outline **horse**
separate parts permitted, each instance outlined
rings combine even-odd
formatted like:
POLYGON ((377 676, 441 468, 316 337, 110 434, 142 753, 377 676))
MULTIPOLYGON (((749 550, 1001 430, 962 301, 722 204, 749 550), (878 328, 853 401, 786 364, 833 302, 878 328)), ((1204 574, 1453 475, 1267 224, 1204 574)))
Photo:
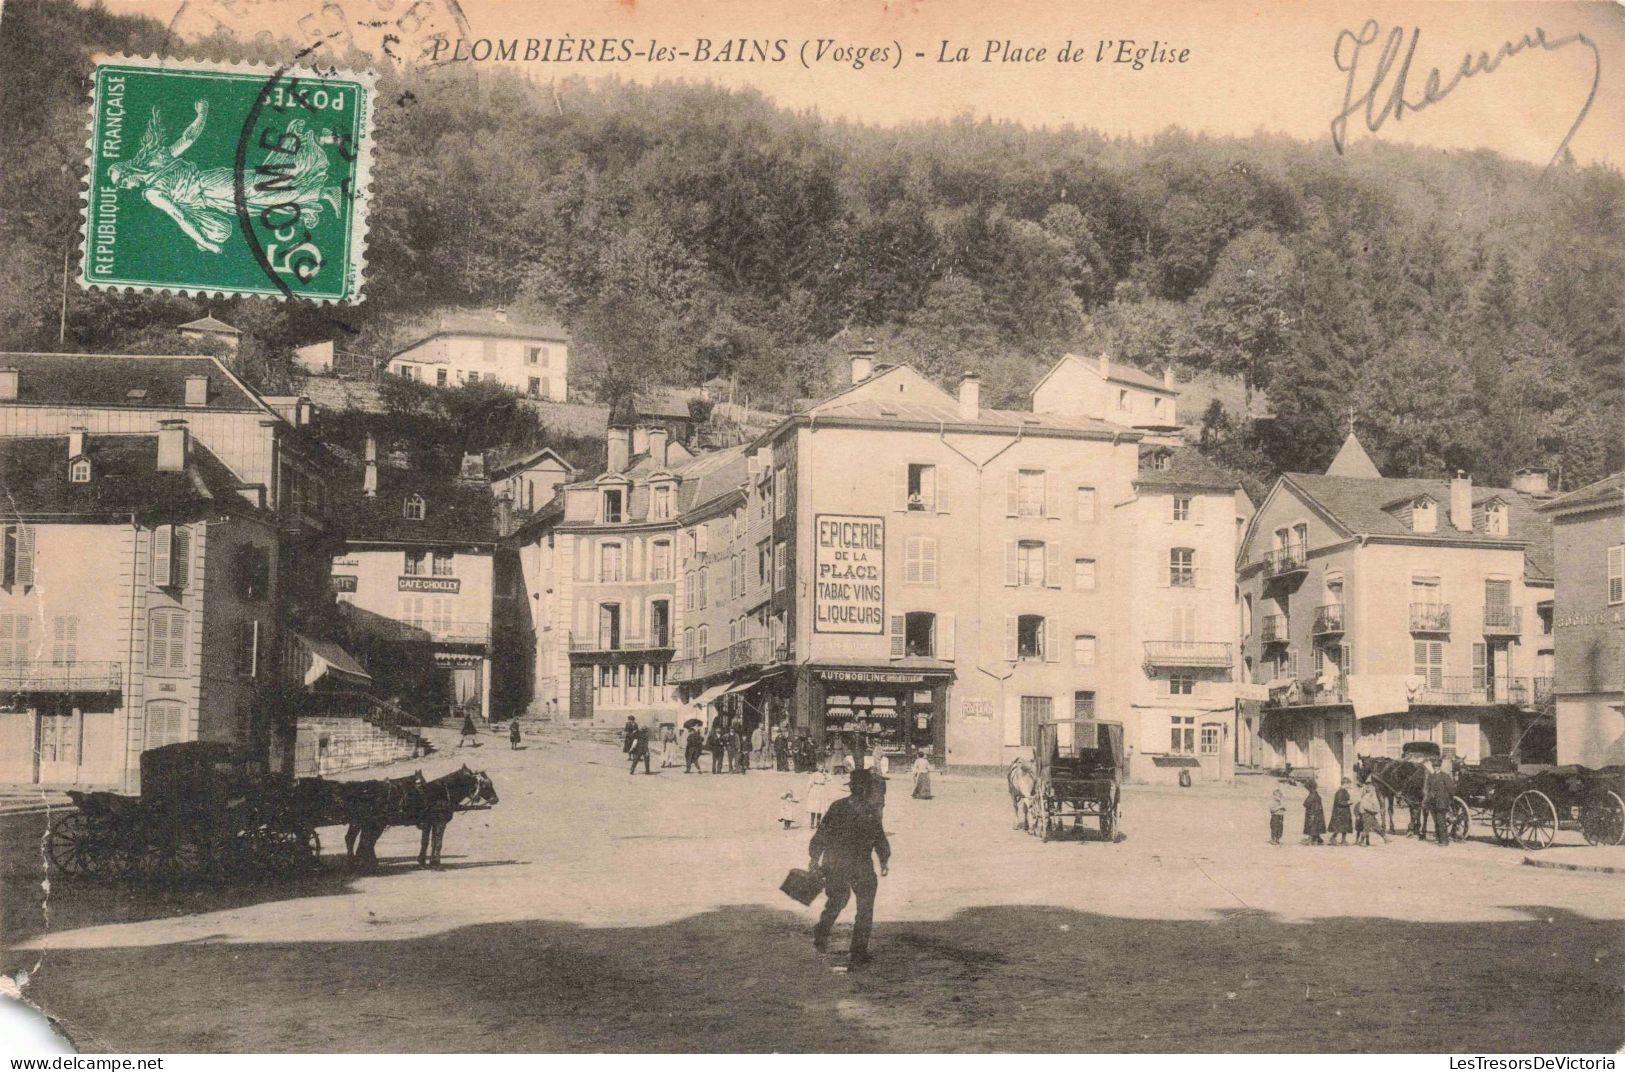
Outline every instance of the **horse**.
POLYGON ((1396 801, 1404 800, 1410 812, 1407 833, 1426 837, 1426 813, 1421 804, 1427 771, 1423 765, 1411 761, 1385 757, 1370 757, 1359 755, 1354 766, 1355 775, 1363 780, 1368 780, 1375 786, 1386 830, 1390 833, 1394 832, 1394 809, 1396 801))
POLYGON ((1028 830, 1030 819, 1030 802, 1036 789, 1036 778, 1031 759, 1026 756, 1021 756, 1012 762, 1007 770, 1007 783, 1016 820, 1016 829, 1028 830))
POLYGON ((360 815, 355 827, 355 855, 371 866, 377 865, 375 846, 384 831, 391 825, 418 826, 422 835, 418 865, 439 867, 444 832, 455 812, 465 804, 496 805, 498 797, 491 779, 483 772, 472 771, 465 765, 458 770, 432 781, 394 779, 385 784, 391 788, 381 797, 373 797, 373 809, 360 815))

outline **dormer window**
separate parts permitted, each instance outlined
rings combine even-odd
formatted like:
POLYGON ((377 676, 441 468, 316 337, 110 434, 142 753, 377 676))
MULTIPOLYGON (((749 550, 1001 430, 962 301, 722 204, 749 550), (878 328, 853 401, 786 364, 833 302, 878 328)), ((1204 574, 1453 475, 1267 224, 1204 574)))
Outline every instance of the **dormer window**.
POLYGON ((1488 504, 1486 508, 1486 527, 1489 535, 1504 536, 1508 535, 1509 529, 1508 510, 1506 504, 1502 502, 1496 501, 1488 504))
POLYGON ((78 458, 69 463, 69 479, 71 483, 81 484, 91 482, 91 466, 89 460, 85 458, 78 458))
POLYGON ((1170 456, 1168 452, 1164 451, 1157 451, 1148 456, 1148 469, 1155 471, 1165 471, 1169 468, 1170 460, 1170 456))
POLYGON ((426 502, 420 495, 415 494, 408 497, 405 501, 403 509, 403 517, 408 520, 420 521, 424 520, 426 512, 426 502))
POLYGON ((623 519, 623 493, 621 489, 605 489, 602 494, 602 520, 606 523, 620 523, 623 519))
POLYGON ((1430 498, 1421 498, 1414 502, 1412 508, 1412 528, 1415 533, 1431 533, 1437 531, 1437 503, 1430 498))
POLYGON ((652 519, 669 519, 672 515, 673 488, 669 485, 655 485, 651 490, 651 501, 650 514, 652 519))

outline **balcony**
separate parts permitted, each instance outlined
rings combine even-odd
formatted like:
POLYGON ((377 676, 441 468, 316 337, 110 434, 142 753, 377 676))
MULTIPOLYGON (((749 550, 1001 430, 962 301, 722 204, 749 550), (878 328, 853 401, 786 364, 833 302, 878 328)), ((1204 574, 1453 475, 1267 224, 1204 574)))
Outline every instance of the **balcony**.
POLYGON ((1484 636, 1518 636, 1522 634, 1521 608, 1506 606, 1488 605, 1484 607, 1483 618, 1484 636))
POLYGON ((789 655, 783 646, 775 650, 769 637, 758 637, 742 640, 725 648, 699 656, 693 656, 675 660, 670 664, 669 679, 674 683, 700 680, 724 673, 786 659, 789 655))
POLYGON ((568 650, 572 652, 652 651, 671 650, 670 636, 664 637, 634 638, 618 637, 605 638, 598 634, 579 635, 571 631, 568 638, 568 650))
POLYGON ((1339 635, 1345 632, 1345 607, 1340 603, 1321 605, 1315 609, 1313 624, 1313 633, 1317 636, 1339 635))
POLYGON ((1414 633, 1449 633, 1451 625, 1450 605, 1437 603, 1411 603, 1410 608, 1410 631, 1414 633))
POLYGON ((1273 579, 1307 573, 1307 548, 1300 544, 1291 544, 1266 553, 1264 557, 1264 571, 1266 578, 1273 579))
POLYGON ((483 645, 490 642, 491 625, 487 622, 401 622, 379 617, 368 619, 365 628, 368 633, 382 639, 398 642, 416 642, 483 645))
POLYGON ((1412 705, 1445 705, 1463 706, 1503 704, 1525 707, 1532 705, 1534 695, 1530 678, 1498 678, 1485 679, 1475 675, 1461 676, 1446 676, 1431 677, 1411 696, 1412 705))
POLYGON ((67 663, 60 665, 42 661, 26 662, 0 664, 0 693, 13 694, 118 693, 122 691, 123 667, 121 663, 96 661, 67 663))
POLYGON ((1296 679, 1287 687, 1271 689, 1269 698, 1265 703, 1265 708, 1278 708, 1324 706, 1347 704, 1349 700, 1346 684, 1341 678, 1334 684, 1328 686, 1322 685, 1314 678, 1296 679))
POLYGON ((1266 645, 1287 643, 1289 639, 1288 619, 1286 615, 1274 614, 1264 616, 1260 621, 1260 635, 1261 643, 1266 645))
POLYGON ((1232 651, 1230 643, 1215 642, 1168 641, 1146 641, 1145 646, 1145 667, 1229 669, 1232 665, 1232 651))

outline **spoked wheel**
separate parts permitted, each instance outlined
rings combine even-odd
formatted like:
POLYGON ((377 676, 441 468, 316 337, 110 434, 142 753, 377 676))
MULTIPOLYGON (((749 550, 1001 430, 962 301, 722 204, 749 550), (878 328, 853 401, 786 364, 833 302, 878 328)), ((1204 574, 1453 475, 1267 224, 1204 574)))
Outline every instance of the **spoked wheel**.
POLYGON ((1587 803, 1581 814, 1582 830, 1588 843, 1592 845, 1619 845, 1625 838, 1625 801, 1616 792, 1606 791, 1587 803))
POLYGON ((105 863, 105 845, 95 829, 82 813, 74 812, 61 817, 51 826, 46 847, 47 860, 65 874, 93 874, 105 863))
POLYGON ((1448 812, 1448 817, 1449 834, 1452 840, 1465 840, 1471 827, 1470 811, 1465 801, 1458 797, 1453 797, 1448 812))
POLYGON ((1498 807, 1492 814, 1491 822, 1493 835, 1498 843, 1507 844, 1511 839, 1509 817, 1509 810, 1502 810, 1498 807))
POLYGON ((1552 801, 1543 793, 1538 790, 1526 790, 1518 795, 1511 808, 1509 825, 1512 836, 1522 848, 1528 851, 1537 851, 1548 847, 1553 843, 1558 826, 1558 816, 1552 801))

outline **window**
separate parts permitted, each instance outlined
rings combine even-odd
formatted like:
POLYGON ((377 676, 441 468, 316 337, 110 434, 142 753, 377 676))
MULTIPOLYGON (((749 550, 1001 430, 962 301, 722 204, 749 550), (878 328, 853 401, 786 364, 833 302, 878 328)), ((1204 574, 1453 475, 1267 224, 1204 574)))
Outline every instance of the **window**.
POLYGON ((703 625, 698 628, 697 635, 697 655, 702 658, 708 654, 708 626, 703 625))
POLYGON ((690 627, 685 629, 683 633, 682 644, 682 653, 685 658, 694 656, 695 644, 694 629, 690 627))
POLYGON ((1443 669, 1443 643, 1439 641, 1414 641, 1413 645, 1414 651, 1414 662, 1413 671, 1414 675, 1424 679, 1427 687, 1433 689, 1442 689, 1443 669))
POLYGON ((1045 582, 1045 568, 1046 548, 1044 542, 1023 540, 1017 543, 1017 585, 1042 587, 1045 582))
POLYGON ((428 559, 428 553, 420 550, 409 550, 404 552, 404 574, 412 576, 423 575, 427 572, 426 567, 428 559))
POLYGON ((1194 643, 1197 639, 1196 607, 1184 606, 1170 608, 1170 640, 1180 643, 1194 643))
POLYGON ((269 598, 270 560, 268 552, 263 548, 249 544, 239 546, 234 556, 235 587, 238 597, 247 600, 257 601, 269 598))
POLYGON ((650 581, 664 581, 671 580, 673 575, 672 546, 670 540, 657 540, 652 543, 651 553, 650 574, 650 581))
POLYGON ((1074 661, 1077 666, 1096 666, 1098 650, 1096 637, 1092 635, 1081 634, 1074 636, 1074 661))
POLYGON ((53 627, 51 661, 53 666, 68 666, 77 662, 77 616, 58 616, 53 619, 53 627))
POLYGON ((1127 412, 1131 409, 1131 396, 1129 391, 1125 389, 1118 390, 1117 407, 1118 411, 1127 412))
POLYGON ((669 602, 665 600, 655 600, 650 603, 650 639, 653 646, 659 648, 669 647, 671 642, 669 602))
POLYGON ((1612 605, 1625 602, 1625 544, 1607 548, 1608 603, 1612 605))
POLYGON ((600 545, 599 554, 599 574, 598 579, 600 583, 612 583, 621 582, 624 578, 624 569, 623 565, 624 553, 623 545, 617 542, 606 542, 600 545))
POLYGON ((1436 503, 1430 498, 1424 498, 1414 501, 1412 509, 1412 528, 1415 533, 1428 533, 1435 532, 1437 528, 1437 518, 1436 503))
POLYGON ((1017 631, 1016 640, 1016 659, 1021 660, 1038 660, 1044 658, 1045 619, 1038 615, 1020 615, 1016 620, 1017 631))
POLYGON ((1195 692, 1195 679, 1193 675, 1176 673, 1169 676, 1168 681, 1168 695, 1173 696, 1193 696, 1195 692))
POLYGON ((636 702, 643 699, 642 693, 644 678, 644 668, 642 664, 632 664, 627 666, 627 687, 630 701, 636 702))
POLYGON ((538 377, 528 377, 527 388, 527 394, 533 398, 540 398, 542 380, 538 377))
POLYGON ((782 590, 788 586, 787 567, 787 544, 781 541, 774 544, 774 572, 775 590, 782 590))
POLYGON ((1209 756, 1215 756, 1219 755, 1222 739, 1222 728, 1219 724, 1207 723, 1202 726, 1200 739, 1201 745, 1201 754, 1209 756))
POLYGON ((158 608, 149 612, 148 649, 148 665, 150 669, 165 670, 185 670, 187 664, 186 660, 187 624, 185 611, 175 608, 158 608))
POLYGON ((651 491, 651 518, 656 519, 669 519, 672 515, 672 504, 673 490, 671 486, 663 484, 654 487, 651 491))
POLYGON ((235 666, 237 674, 244 677, 253 678, 258 677, 259 661, 260 623, 256 620, 247 620, 239 624, 235 666))
POLYGON ((1045 471, 1022 469, 1017 473, 1017 516, 1028 517, 1044 517, 1045 503, 1045 471))
POLYGON ((1174 587, 1195 587, 1196 580, 1195 559, 1195 550, 1188 548, 1172 548, 1169 553, 1169 586, 1174 587))
POLYGON ((936 509, 936 466, 924 464, 908 464, 906 474, 906 509, 910 511, 926 511, 936 509))
POLYGON ((1164 415, 1166 400, 1161 397, 1154 397, 1152 401, 1153 411, 1154 415, 1160 418, 1164 415))
POLYGON ((614 603, 606 603, 599 606, 598 633, 598 646, 600 650, 611 651, 621 649, 621 607, 614 603))
POLYGON ((479 382, 480 378, 480 373, 476 371, 469 371, 466 376, 466 382, 471 384, 479 382))
POLYGON ((1095 692, 1091 690, 1076 690, 1074 694, 1073 717, 1080 719, 1094 719, 1096 714, 1096 707, 1095 692))
POLYGON ((1074 563, 1074 588, 1079 591, 1093 591, 1097 585, 1096 560, 1088 558, 1077 558, 1074 563))
POLYGON ((691 611, 695 609, 696 601, 697 575, 692 571, 685 573, 685 583, 684 587, 685 597, 685 611, 691 611))
POLYGON ((1190 521, 1192 497, 1187 496, 1174 496, 1172 502, 1172 519, 1177 522, 1190 521))
POLYGON ((902 636, 902 654, 908 656, 917 656, 930 657, 936 655, 936 615, 928 612, 911 612, 904 615, 904 630, 902 636))
MULTIPOLYGON (((526 364, 535 366, 540 364, 542 351, 540 347, 526 347, 526 364)), ((534 380, 531 382, 540 382, 534 380)))
POLYGON ((1476 642, 1471 645, 1472 665, 1472 686, 1476 691, 1487 687, 1488 670, 1487 647, 1484 643, 1476 642))
POLYGON ((448 382, 447 370, 443 368, 436 369, 436 385, 439 387, 446 387, 448 382))
POLYGON ((708 567, 702 567, 698 572, 697 580, 698 602, 699 609, 705 609, 708 604, 710 581, 708 567))
POLYGON ((88 483, 91 478, 91 467, 88 459, 80 458, 71 462, 69 466, 69 479, 71 483, 88 483))
POLYGON ((1509 531, 1507 506, 1500 502, 1492 502, 1486 508, 1486 524, 1487 532, 1491 535, 1506 536, 1509 531))
POLYGON ((746 529, 745 509, 741 508, 735 510, 732 516, 732 536, 736 542, 744 537, 746 529))
POLYGON ((419 495, 414 494, 406 499, 403 508, 403 517, 408 520, 420 521, 425 519, 426 507, 425 500, 419 495))
POLYGON ((621 489, 605 489, 602 496, 602 520, 606 523, 620 523, 623 518, 623 493, 621 489))
POLYGON ((1195 716, 1170 716, 1170 753, 1187 755, 1195 753, 1195 716))
POLYGON ((3 569, 3 585, 9 589, 21 589, 30 587, 34 584, 35 568, 35 531, 32 525, 4 525, 3 530, 4 556, 3 569))
POLYGON ((784 467, 776 467, 773 474, 773 484, 774 514, 775 518, 782 518, 786 515, 787 499, 787 484, 786 471, 784 467))
POLYGON ((1091 522, 1096 520, 1096 491, 1093 487, 1085 486, 1079 486, 1076 490, 1076 520, 1083 522, 1091 522))
POLYGON ((904 584, 935 586, 938 580, 937 541, 935 537, 914 536, 905 538, 904 575, 904 584))
POLYGON ((743 556, 737 554, 730 557, 730 597, 737 598, 742 596, 745 587, 744 582, 743 556))
POLYGON ((709 525, 701 524, 696 527, 693 532, 693 548, 696 555, 709 553, 709 525))
POLYGON ((1020 701, 1021 735, 1021 744, 1025 747, 1036 747, 1038 740, 1038 727, 1041 723, 1053 721, 1053 702, 1050 696, 1022 696, 1020 701))
POLYGON ((432 573, 436 576, 453 576, 454 552, 437 550, 432 553, 432 573))
POLYGON ((1154 451, 1146 459, 1146 467, 1154 471, 1166 471, 1170 464, 1170 453, 1166 451, 1154 451))
POLYGON ((165 526, 154 528, 152 540, 152 575, 154 583, 160 587, 175 589, 185 589, 189 581, 190 551, 190 531, 184 526, 165 526))
POLYGON ((757 548, 758 584, 769 585, 773 559, 771 541, 763 540, 758 543, 757 548))
POLYGON ((183 741, 186 737, 186 712, 183 703, 173 700, 155 700, 147 703, 145 710, 144 748, 148 750, 183 741))
POLYGON ((25 664, 32 659, 30 636, 32 618, 26 614, 0 614, 0 666, 16 666, 25 664))
POLYGON ((1244 638, 1252 636, 1253 628, 1253 604, 1251 594, 1243 595, 1241 610, 1241 634, 1244 638))

